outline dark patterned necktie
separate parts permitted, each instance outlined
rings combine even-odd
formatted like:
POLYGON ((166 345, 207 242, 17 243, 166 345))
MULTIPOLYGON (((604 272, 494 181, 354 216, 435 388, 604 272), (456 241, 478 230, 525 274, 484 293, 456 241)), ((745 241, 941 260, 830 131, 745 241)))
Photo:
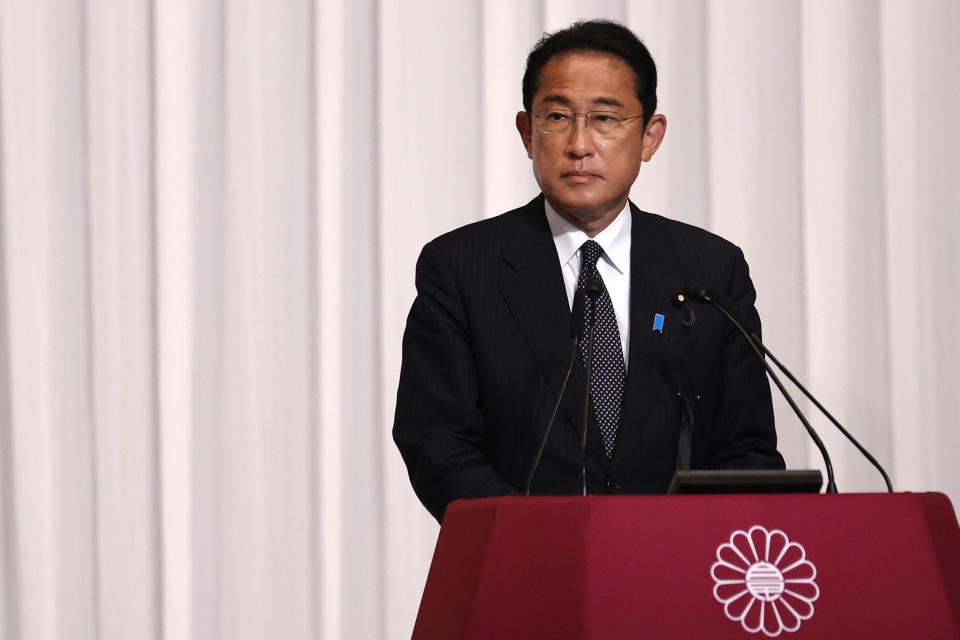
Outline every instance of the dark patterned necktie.
MULTIPOLYGON (((593 368, 590 383, 591 399, 607 456, 611 456, 620 421, 625 369, 618 327, 611 299, 605 287, 596 299, 596 321, 594 337, 593 368)), ((582 289, 591 278, 596 278, 602 282, 597 266, 598 259, 604 252, 601 246, 593 240, 589 240, 581 246, 581 268, 577 287, 582 289)), ((586 331, 589 331, 591 313, 593 302, 589 296, 585 296, 584 310, 586 331)), ((588 340, 585 333, 580 345, 585 366, 588 355, 588 340)))

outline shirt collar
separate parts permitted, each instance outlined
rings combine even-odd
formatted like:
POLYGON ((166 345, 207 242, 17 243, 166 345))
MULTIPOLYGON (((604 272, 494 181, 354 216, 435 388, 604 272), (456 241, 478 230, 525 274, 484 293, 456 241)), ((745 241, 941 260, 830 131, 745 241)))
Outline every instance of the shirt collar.
POLYGON ((622 275, 629 264, 632 217, 629 210, 629 201, 625 204, 624 208, 610 224, 594 237, 590 238, 586 233, 569 222, 557 213, 545 198, 545 213, 556 247, 560 264, 565 265, 575 258, 579 259, 578 252, 583 243, 591 239, 597 242, 605 250, 602 258, 622 275))

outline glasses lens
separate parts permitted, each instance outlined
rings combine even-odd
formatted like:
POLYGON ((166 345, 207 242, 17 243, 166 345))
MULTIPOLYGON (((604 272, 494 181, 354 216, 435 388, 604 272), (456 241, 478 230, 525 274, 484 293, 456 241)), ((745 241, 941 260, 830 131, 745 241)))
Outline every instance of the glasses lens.
POLYGON ((587 113, 590 120, 590 128, 594 130, 597 134, 605 136, 615 136, 619 130, 620 122, 619 116, 616 112, 602 111, 594 111, 587 113))
POLYGON ((546 133, 560 133, 568 129, 573 119, 573 112, 566 110, 555 109, 541 111, 538 115, 541 125, 541 129, 546 133))

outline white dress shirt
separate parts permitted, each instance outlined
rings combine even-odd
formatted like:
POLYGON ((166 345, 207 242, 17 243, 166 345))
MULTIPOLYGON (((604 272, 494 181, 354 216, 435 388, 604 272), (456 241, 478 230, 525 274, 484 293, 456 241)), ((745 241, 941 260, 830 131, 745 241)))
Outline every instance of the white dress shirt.
POLYGON ((559 215, 545 199, 545 213, 558 254, 569 304, 572 307, 581 267, 580 247, 589 239, 596 241, 604 250, 597 267, 606 288, 610 296, 617 322, 625 366, 628 359, 629 332, 630 272, 632 218, 628 204, 608 226, 592 238, 559 215))

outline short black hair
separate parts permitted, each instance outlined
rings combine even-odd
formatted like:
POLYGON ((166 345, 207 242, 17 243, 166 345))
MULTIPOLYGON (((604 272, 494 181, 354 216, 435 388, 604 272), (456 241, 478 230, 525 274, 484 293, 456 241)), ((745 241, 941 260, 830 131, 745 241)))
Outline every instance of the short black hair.
POLYGON ((552 57, 565 52, 597 52, 612 55, 622 60, 633 70, 635 77, 635 92, 643 108, 644 127, 655 112, 657 103, 656 91, 657 81, 656 65, 649 51, 640 39, 629 29, 618 23, 607 20, 597 19, 588 21, 579 21, 564 29, 551 33, 545 33, 528 55, 522 86, 522 95, 524 110, 530 113, 534 95, 539 87, 542 69, 552 57))

